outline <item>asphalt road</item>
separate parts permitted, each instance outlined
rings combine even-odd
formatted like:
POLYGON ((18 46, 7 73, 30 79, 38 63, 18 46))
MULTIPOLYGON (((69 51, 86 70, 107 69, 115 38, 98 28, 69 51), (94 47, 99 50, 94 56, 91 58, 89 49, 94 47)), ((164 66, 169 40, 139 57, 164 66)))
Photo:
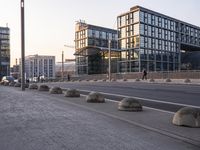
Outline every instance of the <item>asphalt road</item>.
POLYGON ((200 107, 200 86, 198 85, 170 84, 158 84, 139 82, 61 82, 57 83, 46 83, 52 86, 60 86, 64 88, 75 88, 80 90, 95 91, 112 94, 106 97, 115 100, 121 100, 121 96, 115 96, 113 95, 118 95, 135 97, 139 97, 144 105, 155 108, 162 109, 170 111, 177 111, 179 108, 184 107, 180 104, 186 105, 190 105, 198 107, 200 107), (158 101, 160 102, 155 102, 154 100, 158 101), (176 103, 178 104, 173 104, 176 103))
POLYGON ((200 148, 179 140, 148 130, 111 117, 103 115, 91 110, 86 109, 67 103, 65 99, 58 96, 53 96, 46 92, 41 92, 26 90, 28 91, 23 92, 18 88, 0 86, 0 149, 3 150, 112 150, 142 150, 146 149, 153 150, 197 150, 200 148))

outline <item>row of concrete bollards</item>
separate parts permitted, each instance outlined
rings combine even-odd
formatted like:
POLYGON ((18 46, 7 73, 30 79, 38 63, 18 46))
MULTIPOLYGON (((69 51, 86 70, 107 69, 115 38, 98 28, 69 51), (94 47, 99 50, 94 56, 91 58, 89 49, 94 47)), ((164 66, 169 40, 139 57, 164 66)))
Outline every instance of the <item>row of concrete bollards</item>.
MULTIPOLYGON (((109 80, 104 79, 99 80, 95 79, 88 80, 90 79, 83 80, 79 79, 77 80, 71 80, 71 82, 80 82, 84 81, 89 82, 91 81, 96 82, 105 82, 109 80)), ((142 80, 139 78, 137 78, 133 80, 127 79, 125 78, 118 80, 114 78, 113 79, 112 77, 111 82, 121 81, 125 81, 123 82, 128 81, 130 81, 128 80, 138 82, 142 80)), ((168 83, 173 82, 173 79, 167 78, 165 80, 164 78, 162 82, 164 82, 168 83)), ((152 78, 148 78, 150 79, 146 80, 152 83, 156 82, 156 79, 152 78)), ((188 78, 187 78, 182 81, 185 83, 191 83, 191 80, 188 78)))
MULTIPOLYGON (((196 127, 200 127, 200 109, 188 107, 184 107, 177 111, 173 117, 172 122, 174 124, 180 126, 196 127)), ((143 110, 141 103, 136 99, 129 97, 131 98, 125 98, 121 100, 118 104, 118 110, 123 111, 136 111, 138 112, 143 110)), ((86 97, 86 101, 90 103, 105 103, 105 98, 103 94, 96 92, 90 92, 86 97)), ((39 91, 41 91, 42 88, 44 91, 44 86, 48 92, 48 89, 50 93, 53 94, 60 94, 62 93, 62 89, 58 87, 53 87, 49 90, 48 86, 44 85, 40 85, 39 87, 39 91)), ((64 94, 67 97, 80 97, 80 93, 78 90, 74 89, 67 89, 64 94)))
MULTIPOLYGON (((187 107, 183 107, 175 113, 173 117, 172 122, 174 125, 192 127, 200 127, 200 110, 199 108, 187 107)), ((27 86, 30 90, 47 91, 51 94, 62 94, 64 91, 64 96, 67 97, 80 97, 80 93, 78 90, 74 89, 69 89, 63 90, 62 88, 58 87, 53 87, 49 88, 47 85, 43 84, 38 86, 37 84, 29 84, 31 85, 27 86)), ((118 110, 123 111, 136 111, 138 112, 143 110, 142 106, 139 100, 135 99, 130 97, 131 98, 125 98, 121 100, 118 104, 118 110)), ((90 92, 86 97, 86 101, 89 103, 105 103, 105 98, 103 94, 96 92, 90 92)), ((14 86, 16 87, 20 87, 20 85, 16 85, 16 83, 14 86)), ((13 86, 13 85, 9 85, 12 86, 13 86)))

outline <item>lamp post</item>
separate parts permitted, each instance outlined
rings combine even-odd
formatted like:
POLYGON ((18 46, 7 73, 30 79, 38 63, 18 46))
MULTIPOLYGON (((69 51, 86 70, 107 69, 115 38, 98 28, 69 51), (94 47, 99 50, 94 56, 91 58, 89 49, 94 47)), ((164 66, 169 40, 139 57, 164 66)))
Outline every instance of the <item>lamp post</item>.
POLYGON ((21 87, 22 91, 25 91, 25 85, 24 87, 25 81, 25 40, 24 25, 24 0, 21 0, 21 4, 20 2, 21 8, 21 87))
POLYGON ((62 51, 62 80, 64 80, 64 51, 62 51))
POLYGON ((109 67, 108 72, 109 81, 111 81, 111 41, 110 39, 108 45, 109 43, 109 65, 108 63, 109 67))

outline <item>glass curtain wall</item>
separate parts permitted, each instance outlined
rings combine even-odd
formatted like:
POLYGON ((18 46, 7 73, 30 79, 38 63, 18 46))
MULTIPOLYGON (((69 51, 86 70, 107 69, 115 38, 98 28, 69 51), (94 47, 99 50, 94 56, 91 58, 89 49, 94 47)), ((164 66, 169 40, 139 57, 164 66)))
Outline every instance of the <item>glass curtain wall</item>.
MULTIPOLYGON (((172 19, 167 18, 163 16, 152 13, 147 11, 140 10, 138 11, 131 11, 123 15, 118 17, 119 41, 120 48, 122 49, 121 55, 121 59, 119 63, 119 67, 121 72, 127 72, 142 71, 144 68, 148 71, 161 71, 178 70, 179 63, 180 57, 180 53, 179 44, 177 40, 178 32, 176 29, 177 22, 172 19)), ((192 31, 192 35, 195 35, 195 30, 189 30, 192 31)))
POLYGON ((118 64, 119 72, 138 72, 139 70, 139 54, 140 38, 139 34, 140 34, 139 15, 139 11, 135 11, 137 12, 131 12, 124 15, 118 17, 119 41, 119 46, 121 50, 121 57, 119 62, 118 60, 118 64))

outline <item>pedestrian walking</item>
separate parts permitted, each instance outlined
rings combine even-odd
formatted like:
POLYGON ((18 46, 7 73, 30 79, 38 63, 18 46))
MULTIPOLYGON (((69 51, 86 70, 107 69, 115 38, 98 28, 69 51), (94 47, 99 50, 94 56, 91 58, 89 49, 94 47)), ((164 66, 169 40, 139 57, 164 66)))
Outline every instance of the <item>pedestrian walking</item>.
POLYGON ((67 78, 69 82, 70 80, 70 75, 68 73, 67 78))
POLYGON ((147 72, 144 68, 143 70, 143 73, 142 80, 145 80, 143 79, 147 80, 147 72))

